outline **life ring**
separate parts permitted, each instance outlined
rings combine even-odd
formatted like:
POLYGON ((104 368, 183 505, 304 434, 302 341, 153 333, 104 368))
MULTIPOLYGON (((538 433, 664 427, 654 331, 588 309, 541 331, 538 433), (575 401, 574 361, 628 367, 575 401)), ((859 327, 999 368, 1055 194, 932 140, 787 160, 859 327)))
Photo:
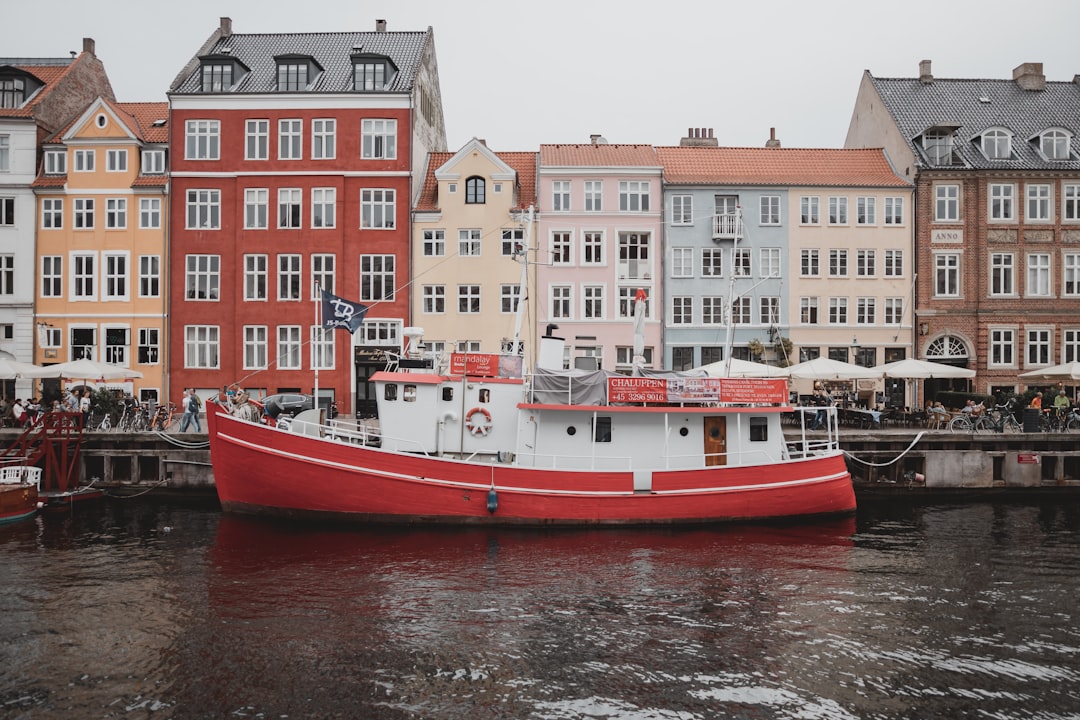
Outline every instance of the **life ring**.
POLYGON ((487 409, 482 407, 475 407, 466 414, 466 426, 472 435, 479 436, 487 436, 493 425, 491 415, 487 409), (482 420, 478 419, 474 421, 474 419, 478 414, 483 416, 482 420))

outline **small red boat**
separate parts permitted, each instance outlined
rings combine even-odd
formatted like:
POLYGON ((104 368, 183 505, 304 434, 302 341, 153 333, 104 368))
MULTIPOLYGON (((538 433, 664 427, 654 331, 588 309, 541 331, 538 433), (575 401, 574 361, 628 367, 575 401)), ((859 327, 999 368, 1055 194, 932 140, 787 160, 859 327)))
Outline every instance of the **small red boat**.
POLYGON ((41 469, 36 467, 20 466, 5 466, 0 469, 0 525, 11 523, 29 518, 36 514, 41 506, 38 495, 41 469))

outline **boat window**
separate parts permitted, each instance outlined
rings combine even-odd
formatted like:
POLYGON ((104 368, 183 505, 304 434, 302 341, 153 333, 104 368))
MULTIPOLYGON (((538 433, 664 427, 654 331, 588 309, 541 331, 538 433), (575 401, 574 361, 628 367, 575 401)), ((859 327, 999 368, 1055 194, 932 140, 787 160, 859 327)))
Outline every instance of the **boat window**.
POLYGON ((384 394, 385 400, 389 401, 393 401, 397 400, 398 390, 397 384, 387 383, 385 387, 384 394))
POLYGON ((598 442, 611 443, 611 417, 596 417, 593 422, 593 438, 594 442, 598 442))
POLYGON ((490 403, 490 389, 486 388, 482 388, 479 392, 479 403, 490 403))
POLYGON ((406 384, 403 388, 403 400, 406 402, 415 402, 417 394, 417 389, 416 385, 406 384))
POLYGON ((751 417, 749 421, 750 437, 750 442, 763 442, 768 440, 768 419, 765 417, 751 417))
POLYGON ((452 387, 442 387, 442 397, 443 401, 452 401, 454 393, 452 387))

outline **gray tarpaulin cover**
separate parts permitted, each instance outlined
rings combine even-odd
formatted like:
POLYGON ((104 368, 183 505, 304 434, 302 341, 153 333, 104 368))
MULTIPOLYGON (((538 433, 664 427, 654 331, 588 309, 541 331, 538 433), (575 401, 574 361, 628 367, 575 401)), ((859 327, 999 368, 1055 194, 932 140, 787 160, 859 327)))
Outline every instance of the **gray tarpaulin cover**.
MULTIPOLYGON (((602 405, 607 405, 607 378, 612 377, 621 377, 621 374, 605 370, 587 371, 574 369, 570 370, 554 370, 537 368, 533 377, 533 393, 535 402, 545 404, 602 405)), ((698 371, 677 372, 639 368, 640 375, 646 377, 666 378, 685 377, 703 377, 706 373, 698 371)))

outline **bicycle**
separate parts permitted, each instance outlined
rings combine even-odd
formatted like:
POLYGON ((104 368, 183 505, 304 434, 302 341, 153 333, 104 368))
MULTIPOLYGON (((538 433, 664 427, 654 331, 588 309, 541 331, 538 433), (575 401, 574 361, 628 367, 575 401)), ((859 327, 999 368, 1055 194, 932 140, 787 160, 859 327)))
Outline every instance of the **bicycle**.
POLYGON ((180 420, 180 415, 177 411, 176 404, 170 403, 159 405, 149 426, 150 431, 166 432, 175 431, 178 427, 180 420))
POLYGON ((974 426, 974 431, 995 432, 1022 432, 1023 428, 1012 412, 1012 402, 1001 405, 995 405, 994 409, 980 416, 974 426))

